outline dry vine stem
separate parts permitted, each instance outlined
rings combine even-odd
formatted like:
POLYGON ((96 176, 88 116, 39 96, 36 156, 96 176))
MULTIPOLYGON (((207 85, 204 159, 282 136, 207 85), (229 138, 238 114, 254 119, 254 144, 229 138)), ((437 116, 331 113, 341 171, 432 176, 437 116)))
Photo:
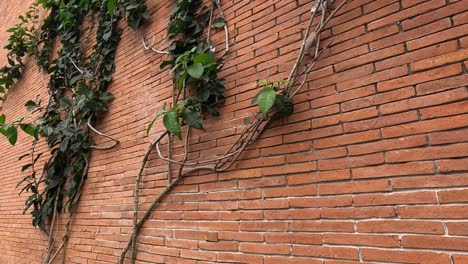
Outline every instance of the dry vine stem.
MULTIPOLYGON (((217 172, 223 172, 229 169, 239 158, 243 151, 258 139, 268 126, 277 113, 273 110, 265 115, 260 113, 256 114, 255 119, 244 128, 238 139, 223 156, 212 159, 208 161, 187 162, 189 130, 188 130, 184 148, 184 157, 182 161, 173 160, 169 157, 163 157, 159 149, 160 142, 167 136, 169 136, 169 132, 165 131, 150 144, 144 156, 139 172, 136 177, 136 182, 134 196, 134 212, 133 231, 125 247, 122 251, 118 263, 123 264, 127 253, 131 248, 131 254, 130 263, 135 263, 136 257, 136 241, 140 230, 146 220, 154 209, 171 189, 187 175, 195 171, 207 170, 217 172), (139 208, 139 202, 140 184, 143 171, 150 155, 155 148, 160 159, 171 163, 180 164, 178 175, 172 182, 169 179, 169 183, 160 194, 156 196, 152 203, 141 218, 137 219, 139 208)), ((311 8, 312 15, 308 23, 296 61, 289 75, 287 84, 284 90, 291 99, 300 91, 308 80, 308 76, 318 59, 322 51, 328 48, 328 44, 325 48, 320 49, 320 34, 330 20, 336 13, 348 0, 343 0, 332 12, 327 13, 327 5, 331 0, 319 0, 315 3, 316 8, 311 8), (317 24, 314 31, 311 32, 313 21, 319 9, 322 13, 320 19, 317 24), (299 69, 308 53, 311 57, 309 63, 302 72, 298 73, 299 69), (303 80, 297 85, 297 81, 303 75, 303 80)), ((222 56, 224 56, 229 48, 228 39, 227 26, 225 26, 226 36, 226 50, 222 56)), ((215 3, 220 11, 220 15, 224 18, 219 0, 214 0, 213 3, 215 3)))

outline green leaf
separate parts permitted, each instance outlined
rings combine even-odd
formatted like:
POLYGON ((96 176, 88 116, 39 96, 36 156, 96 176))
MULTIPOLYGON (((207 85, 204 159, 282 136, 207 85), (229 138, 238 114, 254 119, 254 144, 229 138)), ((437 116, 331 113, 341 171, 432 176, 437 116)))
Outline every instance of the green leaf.
POLYGON ((27 164, 23 166, 22 167, 21 171, 23 172, 27 170, 28 168, 32 166, 32 164, 27 164))
POLYGON ((155 118, 149 123, 146 131, 147 133, 148 136, 149 134, 149 133, 153 126, 155 122, 160 116, 166 112, 165 107, 166 109, 166 103, 164 103, 163 108, 157 112, 157 114, 155 118))
POLYGON ((30 101, 26 102, 25 106, 27 107, 27 111, 31 111, 33 110, 37 107, 38 107, 37 103, 31 100, 28 100, 30 101))
POLYGON ((0 115, 0 125, 3 125, 5 123, 6 119, 6 118, 5 114, 1 114, 3 115, 0 115))
POLYGON ((35 132, 35 128, 32 125, 28 124, 20 124, 20 128, 27 134, 31 136, 34 136, 35 132))
POLYGON ((18 135, 17 128, 14 126, 10 126, 6 131, 6 136, 9 141, 11 145, 15 145, 17 141, 17 133, 18 135))
POLYGON ((196 55, 193 60, 194 63, 200 63, 204 65, 215 62, 215 60, 213 56, 209 54, 205 53, 201 53, 201 54, 196 55))
POLYGON ((264 114, 267 114, 274 104, 276 96, 276 94, 272 87, 265 87, 258 97, 257 103, 261 112, 264 114))
POLYGON ((225 20, 221 17, 219 17, 215 18, 212 22, 212 26, 210 27, 215 28, 220 28, 225 26, 226 24, 225 20))
POLYGON ((187 76, 186 72, 185 74, 181 75, 179 78, 177 84, 178 82, 177 88, 178 86, 178 90, 180 90, 184 87, 184 83, 187 76))
POLYGON ((170 111, 166 113, 163 118, 163 123, 167 130, 174 135, 176 135, 180 140, 182 139, 181 132, 181 127, 178 115, 175 111, 170 111))
POLYGON ((173 65, 174 63, 174 61, 172 60, 168 61, 163 61, 160 65, 160 69, 162 69, 166 66, 169 65, 173 65))
POLYGON ((116 0, 108 0, 107 5, 107 10, 110 15, 113 15, 115 10, 116 2, 116 0))
POLYGON ((188 74, 192 77, 198 79, 202 76, 204 72, 204 68, 202 64, 200 63, 195 63, 191 65, 187 68, 187 70, 188 74))
POLYGON ((201 114, 197 111, 189 108, 185 108, 182 114, 182 117, 186 124, 195 129, 203 130, 203 119, 201 114))
POLYGON ((276 99, 274 105, 279 115, 284 117, 289 116, 294 112, 294 105, 290 98, 287 96, 283 94, 281 94, 276 97, 276 99))

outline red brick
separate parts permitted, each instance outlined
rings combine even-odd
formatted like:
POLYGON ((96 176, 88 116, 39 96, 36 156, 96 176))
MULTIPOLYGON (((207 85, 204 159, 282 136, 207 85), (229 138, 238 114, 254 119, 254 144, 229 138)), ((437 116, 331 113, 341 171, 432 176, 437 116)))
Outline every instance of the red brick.
POLYGON ((460 115, 451 117, 434 119, 430 120, 422 121, 414 123, 395 126, 384 128, 382 130, 383 138, 390 138, 394 137, 418 134, 430 132, 441 131, 451 129, 464 127, 468 125, 468 114, 463 114, 465 115, 460 115))
POLYGON ((360 56, 354 57, 348 60, 335 64, 334 67, 337 72, 341 71, 358 66, 371 62, 379 61, 380 60, 398 55, 404 53, 404 45, 396 45, 382 50, 378 52, 371 52, 360 56))
POLYGON ((415 95, 413 87, 406 87, 403 88, 374 95, 350 101, 344 102, 341 105, 342 110, 346 112, 346 111, 350 111, 361 108, 374 105, 378 105, 390 102, 399 100, 400 99, 404 99, 409 98, 415 95))
POLYGON ((338 146, 341 146, 349 144, 372 141, 375 140, 380 139, 380 132, 377 130, 372 130, 363 132, 356 133, 343 135, 331 138, 320 139, 313 141, 313 146, 315 149, 319 149, 338 146))
POLYGON ((357 227, 357 232, 370 233, 408 233, 431 234, 444 234, 444 226, 442 222, 428 221, 418 221, 396 220, 371 220, 367 221, 362 221, 358 222, 357 227))
POLYGON ((455 40, 453 41, 445 42, 410 52, 407 52, 401 55, 392 57, 375 63, 376 70, 379 71, 391 68, 396 66, 403 65, 416 61, 447 53, 454 51, 458 49, 458 44, 455 40))
POLYGON ((462 190, 451 190, 441 191, 437 192, 438 197, 440 203, 451 203, 464 202, 468 201, 468 192, 467 188, 462 190))
POLYGON ((448 53, 434 57, 418 61, 415 62, 411 64, 411 69, 414 71, 419 71, 428 69, 440 66, 451 63, 457 62, 461 62, 467 59, 468 57, 468 49, 463 49, 454 52, 448 53))
POLYGON ((439 264, 450 264, 450 256, 447 254, 439 253, 428 251, 421 251, 399 250, 388 250, 380 249, 364 248, 362 252, 363 258, 366 261, 381 261, 386 262, 409 263, 416 263, 439 264))
POLYGON ((468 235, 468 222, 448 222, 447 221, 446 226, 447 224, 448 234, 453 235, 461 235, 465 236, 468 235))
POLYGON ((362 16, 357 19, 351 21, 340 25, 336 26, 332 29, 335 34, 341 33, 355 27, 360 25, 365 24, 371 21, 375 21, 378 18, 380 18, 399 10, 399 3, 395 3, 380 9, 376 11, 362 16))
POLYGON ((331 247, 329 246, 311 246, 293 245, 293 256, 300 256, 323 257, 330 258, 351 259, 358 259, 358 249, 356 248, 331 247))
POLYGON ((390 150, 398 149, 402 149, 426 145, 426 136, 415 136, 413 137, 404 137, 400 138, 383 140, 375 142, 348 146, 348 152, 350 156, 359 155, 390 150))
POLYGON ((460 65, 456 64, 420 73, 414 74, 399 78, 378 83, 377 87, 378 91, 386 91, 395 89, 407 86, 421 83, 455 75, 461 73, 461 69, 460 65))
POLYGON ((445 172, 464 171, 468 171, 468 158, 463 158, 465 159, 459 159, 441 160, 437 161, 438 168, 439 172, 445 172))
POLYGON ((393 23, 398 22, 404 19, 411 17, 416 13, 422 13, 430 11, 438 8, 445 5, 445 0, 431 0, 416 6, 409 8, 403 10, 399 12, 374 21, 368 24, 368 29, 371 30, 393 23))
POLYGON ((284 234, 270 233, 265 235, 265 239, 267 243, 283 243, 304 244, 315 244, 319 245, 322 243, 322 239, 321 234, 308 234, 290 233, 284 234))
POLYGON ((367 181, 349 182, 341 183, 319 184, 319 194, 322 195, 341 194, 358 193, 362 193, 384 191, 389 191, 389 185, 387 180, 375 180, 371 181, 367 181))
POLYGON ((459 157, 464 157, 468 155, 468 143, 463 144, 459 144, 455 145, 432 147, 419 149, 398 150, 387 152, 386 157, 387 162, 400 162, 422 160, 427 160, 444 158, 459 157))
POLYGON ((439 175, 437 176, 422 176, 416 177, 398 178, 392 179, 392 185, 393 189, 403 189, 426 188, 446 187, 461 186, 468 186, 468 175, 439 175))
POLYGON ((460 142, 464 142, 468 141, 468 133, 467 135, 468 130, 466 129, 463 129, 459 130, 455 130, 443 132, 438 132, 429 134, 429 142, 433 145, 438 145, 443 144, 460 142))
MULTIPOLYGON (((442 104, 460 100, 468 97, 468 94, 463 87, 456 89, 434 94, 407 99, 403 101, 399 101, 382 105, 380 108, 380 112, 385 115, 387 114, 405 111, 413 109, 428 107, 429 106, 442 104)), ((439 116, 444 116, 443 114, 439 114, 439 116)), ((420 111, 424 112, 425 108, 420 111)))
MULTIPOLYGON (((418 120, 418 116, 416 111, 410 111, 404 113, 386 116, 375 118, 349 123, 344 123, 344 131, 348 133, 379 128, 385 127, 397 124, 407 123, 409 122, 418 120)), ((381 106, 381 112, 383 106, 381 106)))
POLYGON ((465 35, 468 30, 468 24, 464 24, 459 26, 448 29, 447 30, 436 33, 420 38, 412 40, 407 42, 407 46, 408 50, 414 50, 423 47, 428 46, 432 44, 441 42, 465 35))
POLYGON ((283 244, 269 244, 249 243, 245 243, 245 242, 240 244, 239 249, 242 252, 252 253, 271 254, 288 255, 290 250, 290 249, 289 245, 283 244))
POLYGON ((431 162, 413 162, 411 163, 400 164, 394 165, 386 165, 364 168, 357 168, 352 170, 353 179, 371 178, 384 177, 390 177, 406 175, 425 174, 430 174, 434 172, 434 164, 431 162))
POLYGON ((402 246, 408 248, 415 248, 436 249, 455 250, 466 251, 468 248, 468 238, 457 237, 453 237, 419 236, 413 236, 407 235, 409 236, 403 236, 402 241, 402 246))
POLYGON ((430 219, 435 218, 458 219, 464 219, 468 218, 468 206, 462 205, 438 206, 403 206, 405 205, 396 207, 397 215, 401 218, 419 218, 430 219))
POLYGON ((317 172, 309 174, 301 175, 292 175, 288 176, 288 184, 292 185, 308 183, 325 182, 331 181, 335 181, 349 179, 351 178, 350 173, 351 172, 347 169, 345 170, 327 171, 321 172, 317 172))
POLYGON ((380 247, 400 247, 400 242, 398 236, 392 235, 374 235, 352 234, 323 234, 323 243, 330 244, 351 245, 375 246, 380 247))
POLYGON ((307 258, 291 257, 268 256, 267 256, 265 258, 264 264, 322 264, 322 260, 316 259, 307 258))
POLYGON ((386 205, 409 204, 431 204, 437 203, 437 198, 435 192, 425 191, 421 191, 417 192, 394 193, 388 194, 367 194, 355 195, 353 198, 355 206, 386 205))
POLYGON ((384 157, 383 153, 376 153, 367 155, 351 157, 337 159, 321 160, 319 162, 319 170, 332 170, 348 168, 361 167, 380 164, 384 163, 384 157))
POLYGON ((375 218, 387 218, 396 217, 392 206, 385 207, 370 207, 348 208, 321 208, 321 217, 325 219, 352 219, 375 218))
POLYGON ((426 83, 420 84, 416 86, 416 90, 418 95, 423 95, 437 92, 446 90, 463 86, 468 82, 468 74, 463 74, 465 75, 460 75, 448 78, 446 78, 438 80, 431 81, 426 83))
POLYGON ((290 203, 291 207, 307 208, 309 207, 313 208, 314 207, 337 207, 348 206, 352 204, 352 197, 350 196, 341 196, 337 197, 326 197, 296 198, 292 198, 290 199, 290 203))
MULTIPOLYGON (((420 27, 394 35, 392 34, 387 35, 393 35, 385 38, 379 39, 370 43, 370 50, 376 50, 380 49, 400 43, 404 42, 408 43, 408 41, 416 39, 416 40, 421 38, 432 33, 447 29, 451 27, 451 22, 449 18, 445 18, 424 26, 420 27)), ((385 27, 376 31, 384 30, 387 28, 393 27, 391 26, 385 27)), ((394 27, 398 28, 397 26, 394 27)), ((426 45, 429 46, 430 44, 426 45)))
POLYGON ((430 12, 425 13, 409 19, 402 22, 402 26, 404 30, 408 30, 414 28, 441 18, 447 17, 457 13, 463 12, 468 10, 468 6, 462 1, 458 1, 451 5, 447 5, 443 7, 437 9, 430 12))

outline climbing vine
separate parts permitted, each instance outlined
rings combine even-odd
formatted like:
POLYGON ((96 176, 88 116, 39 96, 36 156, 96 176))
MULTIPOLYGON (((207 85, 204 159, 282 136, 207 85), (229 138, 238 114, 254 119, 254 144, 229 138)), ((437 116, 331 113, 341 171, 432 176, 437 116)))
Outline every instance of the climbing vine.
POLYGON ((107 111, 107 102, 114 97, 107 89, 115 69, 114 60, 122 30, 117 23, 125 16, 129 26, 137 29, 148 16, 144 2, 139 0, 124 1, 110 0, 65 0, 61 1, 47 0, 36 0, 24 17, 20 16, 20 22, 9 30, 11 34, 7 47, 9 65, 0 69, 0 92, 4 101, 8 91, 20 77, 25 65, 22 60, 27 54, 34 57, 39 67, 47 71, 50 76, 48 86, 48 101, 44 104, 39 99, 31 100, 26 103, 27 110, 38 116, 31 122, 25 116, 7 124, 7 118, 4 114, 0 116, 0 131, 14 146, 16 142, 18 127, 33 137, 33 141, 31 151, 19 158, 30 160, 21 170, 31 172, 17 184, 30 194, 25 203, 24 213, 30 209, 33 226, 38 227, 48 238, 48 247, 44 262, 50 264, 67 243, 74 205, 78 202, 88 171, 91 149, 107 149, 116 145, 118 141, 96 130, 93 126, 98 114, 107 111), (64 210, 69 213, 64 236, 54 252, 54 229, 58 214, 64 210), (43 153, 37 153, 36 147, 42 137, 51 152, 40 174, 37 171, 37 162, 43 153), (87 52, 82 34, 91 34, 97 22, 95 43, 91 52, 87 52), (112 139, 114 143, 108 146, 95 146, 93 139, 92 132, 112 139), (45 9, 48 14, 41 27, 37 28, 39 8, 45 9), (53 54, 55 42, 59 44, 58 54, 53 54), (93 20, 94 14, 98 14, 97 21, 93 20), (87 24, 85 18, 90 20, 87 24))
MULTIPOLYGON (((130 263, 135 263, 137 239, 139 232, 146 220, 157 205, 172 189, 179 182, 187 175, 194 171, 205 170, 220 172, 226 171, 238 160, 245 149, 256 141, 274 118, 288 116, 292 114, 294 110, 293 97, 304 87, 310 73, 324 48, 320 48, 321 33, 329 21, 348 0, 344 0, 332 10, 329 9, 327 0, 317 0, 311 10, 312 15, 305 30, 303 40, 296 61, 287 79, 274 81, 266 80, 258 81, 257 86, 260 91, 251 101, 259 106, 259 111, 254 120, 246 126, 239 136, 237 141, 232 144, 225 155, 202 161, 188 161, 189 140, 191 128, 203 130, 202 117, 207 113, 217 115, 216 105, 224 90, 221 80, 217 80, 215 73, 223 66, 222 57, 228 52, 229 47, 227 26, 219 0, 213 0, 211 10, 208 14, 201 12, 207 8, 198 6, 199 1, 177 0, 168 26, 168 38, 173 39, 178 36, 177 40, 173 41, 169 49, 172 60, 163 62, 161 68, 167 65, 173 66, 170 71, 173 75, 173 82, 177 92, 172 108, 166 110, 166 105, 160 110, 155 118, 149 125, 147 131, 149 132, 155 121, 159 116, 163 115, 163 124, 166 129, 149 146, 144 156, 135 184, 133 230, 127 243, 122 252, 118 263, 122 264, 130 250, 130 263), (142 217, 138 218, 140 185, 142 174, 150 155, 155 148, 159 158, 168 162, 168 185, 153 201, 142 217), (181 127, 184 123, 188 126, 184 141, 184 152, 182 160, 173 160, 170 155, 166 158, 161 154, 160 144, 163 139, 172 134, 182 140, 181 127), (210 49, 212 48, 209 36, 212 28, 223 27, 226 35, 226 50, 222 54, 221 58, 216 59, 210 49), (208 19, 209 26, 206 40, 195 35, 202 31, 201 26, 205 24, 208 19), (172 177, 170 164, 179 164, 177 176, 172 177), (213 19, 214 5, 218 8, 219 17, 213 19), (180 94, 186 95, 182 103, 178 103, 180 94), (319 13, 318 21, 313 28, 313 23, 319 13), (214 82, 210 84, 210 76, 214 82), (190 89, 195 90, 194 94, 190 89)), ((143 46, 159 54, 164 53, 147 44, 143 37, 143 46)))
POLYGON ((136 262, 136 247, 138 234, 145 221, 164 196, 187 175, 197 170, 226 171, 238 160, 245 149, 256 141, 274 118, 289 116, 294 112, 293 98, 303 87, 321 52, 320 34, 331 18, 348 0, 343 0, 333 11, 328 8, 328 0, 317 0, 311 11, 312 15, 305 30, 302 44, 295 63, 287 79, 277 80, 265 80, 257 82, 259 93, 251 100, 260 108, 254 120, 250 122, 224 155, 201 161, 188 160, 190 129, 204 130, 203 121, 207 115, 219 116, 218 106, 224 101, 224 83, 217 75, 229 50, 229 34, 223 11, 219 0, 212 0, 210 7, 203 6, 201 0, 175 0, 168 27, 168 40, 172 42, 165 52, 155 49, 141 32, 141 27, 148 16, 145 0, 36 0, 26 15, 19 18, 21 22, 9 30, 11 34, 7 48, 9 65, 0 69, 0 99, 5 100, 8 91, 20 77, 25 66, 22 60, 27 54, 37 59, 37 65, 49 73, 48 99, 46 104, 37 99, 26 102, 27 110, 39 117, 31 122, 25 116, 8 123, 6 115, 0 115, 0 131, 14 146, 19 128, 33 137, 31 151, 20 158, 30 160, 21 170, 31 172, 17 184, 30 194, 25 204, 24 212, 31 210, 34 226, 38 226, 48 238, 48 249, 43 263, 51 263, 67 244, 74 205, 78 202, 88 172, 90 152, 94 149, 108 149, 118 144, 117 140, 100 132, 93 127, 98 115, 107 110, 107 102, 114 97, 107 89, 112 79, 116 49, 122 32, 118 22, 124 17, 129 27, 140 32, 144 48, 159 54, 168 54, 170 58, 161 64, 161 69, 167 68, 173 79, 173 99, 170 105, 164 105, 147 127, 148 135, 160 115, 165 129, 149 146, 136 177, 134 200, 133 231, 119 259, 119 263, 123 263, 130 249, 130 263, 136 262), (142 217, 138 218, 140 184, 143 172, 150 155, 155 150, 160 158, 168 162, 168 185, 155 199, 142 217), (165 158, 160 151, 160 142, 167 137, 170 149, 173 139, 172 135, 183 141, 184 151, 182 160, 173 160, 170 154, 165 158), (68 219, 62 242, 57 246, 54 240, 54 228, 59 212, 68 211, 68 219), (37 163, 43 153, 37 153, 36 146, 43 138, 51 151, 40 175, 37 170, 37 163), (210 39, 211 30, 223 29, 225 36, 225 51, 216 51, 210 39), (91 52, 87 52, 82 34, 92 34, 95 22, 92 18, 97 13, 96 40, 91 52), (93 133, 109 138, 114 142, 107 146, 98 146, 94 144, 93 133), (48 14, 41 27, 37 29, 39 8, 46 9, 48 14), (172 177, 171 164, 178 164, 178 174, 172 177), (53 55, 54 47, 58 42, 59 52, 53 55), (182 126, 187 126, 186 133, 182 136, 182 126), (84 17, 91 17, 90 23, 85 23, 84 17), (316 17, 318 22, 313 26, 316 17))

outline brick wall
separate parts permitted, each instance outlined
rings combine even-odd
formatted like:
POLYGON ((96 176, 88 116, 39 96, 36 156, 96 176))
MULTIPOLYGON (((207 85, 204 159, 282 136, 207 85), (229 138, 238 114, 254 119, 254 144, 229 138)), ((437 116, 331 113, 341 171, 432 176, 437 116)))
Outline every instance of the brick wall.
MULTIPOLYGON (((468 0, 351 0, 329 24, 324 45, 334 38, 330 49, 319 62, 306 89, 295 99, 296 111, 292 116, 276 122, 228 173, 193 175, 185 179, 164 201, 150 217, 141 232, 138 257, 139 263, 194 264, 223 263, 308 264, 399 263, 468 264, 468 129, 467 75, 468 59, 468 0)), ((134 179, 148 143, 162 131, 162 127, 155 128, 148 138, 145 134, 146 125, 165 101, 170 101, 170 76, 159 68, 162 57, 144 51, 136 33, 126 29, 118 51, 116 76, 110 89, 116 96, 108 112, 100 117, 98 129, 120 140, 122 144, 111 150, 94 152, 87 182, 75 214, 65 263, 115 263, 131 232, 134 179)), ((207 134, 195 133, 190 146, 192 159, 222 152, 242 129, 244 117, 257 110, 249 101, 256 93, 254 82, 269 75, 271 79, 284 78, 293 64, 311 4, 303 0, 222 1, 229 24, 232 48, 221 74, 226 79, 227 99, 219 117, 206 120, 207 134)), ((28 151, 29 139, 22 135, 17 146, 11 148, 4 139, 0 139, 0 263, 40 263, 47 243, 39 231, 32 228, 30 216, 21 214, 25 196, 19 197, 15 184, 21 178, 19 156, 28 151)), ((24 77, 12 91, 3 109, 10 118, 24 114, 24 103, 39 94, 44 98, 46 78, 30 61, 24 77)), ((144 178, 143 209, 147 208, 152 198, 166 186, 167 164, 152 157, 144 178)), ((162 45, 173 1, 148 1, 153 19, 143 31, 155 37, 156 45, 162 45)), ((1 7, 0 46, 6 44, 7 36, 4 32, 27 7, 25 1, 3 0, 1 7)), ((223 33, 214 34, 214 41, 222 47, 223 33)), ((0 62, 5 63, 5 51, 0 51, 0 62)), ((180 147, 174 149, 175 157, 181 154, 180 147)), ((106 140, 97 137, 97 142, 105 144, 106 140)))

